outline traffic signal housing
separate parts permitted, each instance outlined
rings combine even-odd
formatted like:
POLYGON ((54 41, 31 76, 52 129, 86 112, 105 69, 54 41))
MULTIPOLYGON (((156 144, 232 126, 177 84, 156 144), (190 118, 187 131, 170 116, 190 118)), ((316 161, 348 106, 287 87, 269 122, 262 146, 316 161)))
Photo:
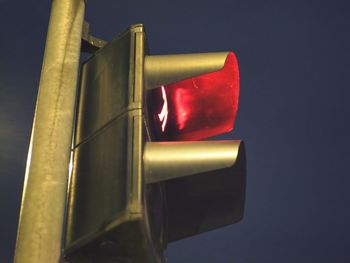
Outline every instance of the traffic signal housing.
POLYGON ((245 151, 243 141, 229 141, 201 140, 232 130, 238 106, 239 86, 238 64, 233 52, 155 56, 149 56, 144 28, 140 23, 131 27, 95 53, 82 67, 79 99, 77 109, 73 156, 73 166, 67 204, 65 252, 68 259, 78 254, 84 254, 96 260, 102 253, 114 257, 127 258, 135 262, 163 262, 163 251, 170 242, 240 221, 243 215, 245 190, 245 151))

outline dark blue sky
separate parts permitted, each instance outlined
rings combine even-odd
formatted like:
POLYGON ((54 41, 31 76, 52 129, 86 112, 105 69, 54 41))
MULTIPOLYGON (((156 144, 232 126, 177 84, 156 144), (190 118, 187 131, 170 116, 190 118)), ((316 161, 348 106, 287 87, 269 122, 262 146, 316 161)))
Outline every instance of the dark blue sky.
MULTIPOLYGON (((282 0, 278 1, 266 0, 167 1, 163 0, 135 1, 89 0, 86 17, 94 35, 109 40, 129 25, 142 22, 146 27, 150 47, 152 54, 183 53, 234 50, 240 62, 241 86, 241 99, 235 131, 223 138, 244 139, 247 147, 248 177, 245 217, 241 223, 171 244, 166 253, 169 263, 189 262, 282 263, 325 262, 350 263, 350 121, 350 2, 346 0, 282 0)), ((49 16, 50 1, 38 0, 16 1, 0 0, 0 150, 0 262, 12 262, 24 172, 49 16)))

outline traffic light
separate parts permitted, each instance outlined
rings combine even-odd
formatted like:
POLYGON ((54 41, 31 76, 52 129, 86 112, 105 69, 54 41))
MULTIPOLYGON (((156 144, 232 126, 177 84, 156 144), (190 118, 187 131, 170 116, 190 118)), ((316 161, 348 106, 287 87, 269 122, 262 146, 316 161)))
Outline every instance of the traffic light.
POLYGON ((217 141, 204 139, 232 130, 237 111, 239 91, 239 78, 237 61, 233 52, 155 56, 149 56, 144 28, 140 23, 131 27, 98 51, 82 65, 80 91, 77 112, 73 156, 73 168, 68 197, 66 224, 65 254, 68 259, 81 253, 97 260, 101 255, 129 259, 133 262, 163 262, 162 252, 170 242, 240 221, 243 215, 245 188, 245 152, 243 141, 217 141))

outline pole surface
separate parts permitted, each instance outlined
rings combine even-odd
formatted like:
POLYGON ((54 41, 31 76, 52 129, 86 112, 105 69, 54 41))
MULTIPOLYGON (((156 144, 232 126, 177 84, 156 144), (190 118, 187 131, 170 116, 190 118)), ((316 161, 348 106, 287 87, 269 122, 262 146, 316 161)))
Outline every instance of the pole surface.
POLYGON ((80 52, 82 27, 84 16, 85 5, 84 0, 53 0, 40 81, 26 170, 15 254, 15 263, 56 263, 60 262, 62 247, 62 236, 66 194, 67 190, 68 172, 73 125, 74 109, 80 52))

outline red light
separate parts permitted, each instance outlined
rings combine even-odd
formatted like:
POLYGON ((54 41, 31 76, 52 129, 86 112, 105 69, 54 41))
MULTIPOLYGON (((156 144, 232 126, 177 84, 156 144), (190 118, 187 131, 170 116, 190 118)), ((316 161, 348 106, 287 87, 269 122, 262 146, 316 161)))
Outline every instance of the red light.
POLYGON ((153 116, 159 116, 155 119, 155 131, 157 140, 198 140, 214 136, 231 131, 233 128, 238 108, 239 88, 239 73, 237 60, 234 53, 231 51, 227 57, 223 68, 215 72, 205 74, 167 85, 150 92, 151 100, 150 111, 153 116))

